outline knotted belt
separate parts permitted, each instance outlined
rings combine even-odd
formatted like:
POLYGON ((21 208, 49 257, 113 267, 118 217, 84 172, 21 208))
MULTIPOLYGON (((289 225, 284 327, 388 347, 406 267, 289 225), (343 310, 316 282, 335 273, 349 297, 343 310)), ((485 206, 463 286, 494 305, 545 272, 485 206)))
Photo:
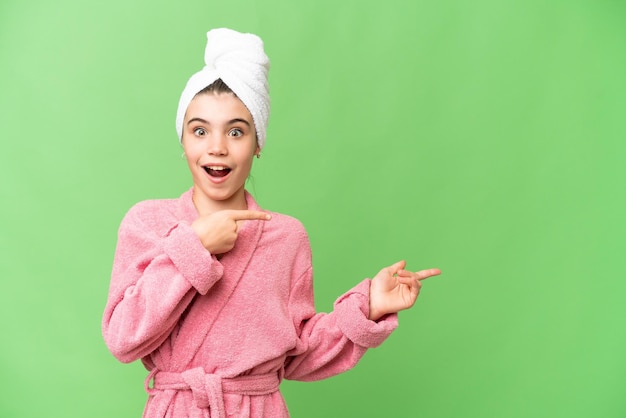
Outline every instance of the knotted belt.
POLYGON ((278 391, 280 383, 278 372, 262 375, 254 375, 231 378, 224 378, 216 374, 207 374, 201 366, 180 373, 160 371, 155 368, 147 377, 145 383, 146 391, 152 395, 157 391, 172 390, 191 390, 196 406, 201 409, 209 409, 212 417, 226 418, 224 403, 223 394, 230 393, 244 395, 266 395, 278 391), (152 380, 153 386, 149 387, 152 380))

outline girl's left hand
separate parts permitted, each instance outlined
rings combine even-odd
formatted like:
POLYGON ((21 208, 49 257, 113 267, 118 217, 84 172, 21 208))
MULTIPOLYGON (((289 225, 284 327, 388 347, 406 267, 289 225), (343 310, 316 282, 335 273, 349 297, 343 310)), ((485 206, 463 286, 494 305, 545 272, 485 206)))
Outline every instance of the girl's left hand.
POLYGON ((413 272, 404 269, 406 265, 406 261, 400 261, 390 266, 384 268, 372 279, 370 287, 370 310, 369 319, 376 321, 386 314, 393 313, 409 308, 413 306, 419 294, 421 286, 421 281, 429 277, 436 276, 442 272, 438 269, 431 269, 413 272))

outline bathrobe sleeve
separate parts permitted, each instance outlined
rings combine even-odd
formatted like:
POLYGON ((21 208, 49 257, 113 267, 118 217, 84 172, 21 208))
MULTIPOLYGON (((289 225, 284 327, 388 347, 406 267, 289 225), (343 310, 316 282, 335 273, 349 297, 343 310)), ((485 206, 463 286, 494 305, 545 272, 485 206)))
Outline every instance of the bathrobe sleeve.
POLYGON ((285 378, 295 380, 310 381, 324 379, 348 370, 355 366, 368 349, 380 345, 397 326, 397 314, 388 315, 375 322, 368 319, 369 311, 369 299, 370 279, 364 280, 337 300, 331 313, 314 313, 312 270, 310 267, 291 289, 290 307, 294 323, 299 333, 297 345, 287 360, 285 371, 285 378))
POLYGON ((124 218, 119 229, 109 294, 103 318, 103 336, 110 351, 122 362, 130 362, 148 355, 168 337, 183 313, 196 294, 205 294, 223 275, 223 267, 203 246, 189 224, 177 219, 173 212, 164 207, 166 201, 146 201, 135 205, 124 218))

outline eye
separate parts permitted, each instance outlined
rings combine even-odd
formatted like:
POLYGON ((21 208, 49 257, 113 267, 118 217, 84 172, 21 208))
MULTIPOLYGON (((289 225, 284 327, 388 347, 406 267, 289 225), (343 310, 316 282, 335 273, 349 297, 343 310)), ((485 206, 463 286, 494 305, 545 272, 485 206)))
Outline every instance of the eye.
POLYGON ((207 133, 205 129, 201 127, 198 127, 193 130, 194 135, 199 136, 203 136, 207 133))
POLYGON ((238 128, 234 128, 230 130, 228 134, 233 137, 242 137, 243 135, 243 131, 240 129, 238 128))

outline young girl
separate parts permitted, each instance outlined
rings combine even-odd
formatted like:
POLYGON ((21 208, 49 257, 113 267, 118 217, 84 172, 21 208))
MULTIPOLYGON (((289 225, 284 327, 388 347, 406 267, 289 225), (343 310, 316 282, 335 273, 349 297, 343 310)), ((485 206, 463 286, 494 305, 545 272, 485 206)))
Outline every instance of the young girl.
POLYGON ((413 306, 423 279, 441 273, 436 268, 417 272, 406 271, 404 260, 383 269, 371 280, 364 280, 337 300, 332 313, 315 313, 310 245, 302 224, 292 217, 262 210, 244 187, 255 156, 259 157, 265 141, 269 109, 267 77, 269 62, 259 37, 226 29, 209 30, 204 68, 190 78, 180 98, 176 126, 194 183, 179 199, 144 201, 132 207, 121 223, 108 299, 103 318, 103 335, 109 350, 122 362, 141 360, 149 372, 144 385, 149 395, 143 417, 289 417, 287 409, 278 387, 283 378, 309 381, 327 378, 352 368, 370 347, 379 346, 397 325, 397 311, 413 306))

